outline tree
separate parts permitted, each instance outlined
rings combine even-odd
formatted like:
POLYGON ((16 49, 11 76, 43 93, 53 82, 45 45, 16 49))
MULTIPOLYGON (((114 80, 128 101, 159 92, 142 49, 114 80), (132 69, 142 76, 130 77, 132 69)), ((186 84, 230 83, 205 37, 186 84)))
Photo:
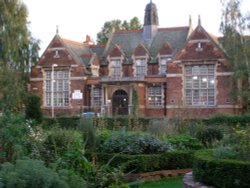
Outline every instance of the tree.
POLYGON ((30 94, 27 95, 25 102, 25 117, 28 119, 33 119, 37 121, 39 123, 43 122, 42 121, 42 111, 40 105, 40 97, 35 94, 30 93, 30 94))
POLYGON ((26 90, 26 87, 28 79, 28 73, 31 67, 38 59, 39 41, 33 38, 32 38, 31 34, 28 29, 28 25, 27 18, 28 13, 25 5, 19 0, 1 0, 0 3, 0 110, 6 111, 8 110, 13 111, 17 111, 21 108, 26 90))
POLYGON ((231 62, 233 72, 232 89, 232 96, 234 101, 242 106, 244 112, 248 110, 249 89, 250 64, 249 66, 250 52, 250 38, 245 35, 250 28, 249 16, 243 14, 240 9, 242 1, 240 0, 220 0, 223 6, 222 15, 222 20, 220 29, 223 35, 222 40, 222 44, 226 52, 228 60, 231 62))
POLYGON ((141 29, 142 26, 141 25, 138 18, 136 17, 133 18, 129 21, 131 22, 123 21, 123 22, 120 20, 119 19, 105 22, 101 30, 97 35, 97 43, 100 44, 106 44, 110 35, 113 30, 132 30, 141 29))

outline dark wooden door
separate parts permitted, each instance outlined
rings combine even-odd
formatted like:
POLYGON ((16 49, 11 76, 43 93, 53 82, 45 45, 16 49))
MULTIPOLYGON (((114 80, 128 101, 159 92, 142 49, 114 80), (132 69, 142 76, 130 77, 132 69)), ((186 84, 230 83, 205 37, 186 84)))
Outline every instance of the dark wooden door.
POLYGON ((113 110, 112 108, 113 112, 112 110, 113 115, 128 115, 128 94, 123 90, 119 90, 115 91, 112 97, 112 104, 113 110))

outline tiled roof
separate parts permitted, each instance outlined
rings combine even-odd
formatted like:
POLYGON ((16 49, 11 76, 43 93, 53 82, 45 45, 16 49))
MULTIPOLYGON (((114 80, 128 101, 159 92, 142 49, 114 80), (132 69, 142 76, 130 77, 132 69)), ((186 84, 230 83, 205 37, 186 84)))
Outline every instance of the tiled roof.
POLYGON ((65 45, 65 46, 69 52, 77 62, 77 63, 82 64, 84 64, 86 67, 89 66, 90 61, 93 54, 97 54, 98 56, 102 54, 105 46, 103 45, 96 45, 86 44, 74 41, 73 41, 66 39, 62 39, 65 45))
POLYGON ((150 54, 152 57, 156 57, 159 52, 161 47, 166 43, 169 43, 170 45, 173 49, 173 53, 175 54, 182 49, 185 43, 188 36, 189 31, 189 27, 175 27, 173 28, 159 28, 158 31, 155 36, 150 43, 146 43, 143 39, 142 33, 143 31, 142 30, 126 31, 120 31, 114 32, 111 40, 107 47, 107 53, 103 55, 105 56, 111 50, 114 45, 119 45, 123 50, 125 54, 129 59, 133 53, 135 48, 140 44, 144 44, 144 45, 148 50, 150 54))
POLYGON ((91 53, 88 46, 83 44, 84 43, 81 43, 65 39, 62 39, 65 45, 65 46, 69 52, 77 62, 79 64, 85 64, 83 65, 87 66, 89 62, 84 61, 84 57, 83 59, 81 55, 84 54, 89 54, 91 53))

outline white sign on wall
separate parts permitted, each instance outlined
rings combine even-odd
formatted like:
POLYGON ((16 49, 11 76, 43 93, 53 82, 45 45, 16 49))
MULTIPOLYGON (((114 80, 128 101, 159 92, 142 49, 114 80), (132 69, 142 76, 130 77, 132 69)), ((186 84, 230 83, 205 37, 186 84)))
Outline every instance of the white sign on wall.
POLYGON ((75 100, 81 100, 83 97, 83 93, 79 90, 74 90, 74 92, 72 94, 72 99, 75 100))

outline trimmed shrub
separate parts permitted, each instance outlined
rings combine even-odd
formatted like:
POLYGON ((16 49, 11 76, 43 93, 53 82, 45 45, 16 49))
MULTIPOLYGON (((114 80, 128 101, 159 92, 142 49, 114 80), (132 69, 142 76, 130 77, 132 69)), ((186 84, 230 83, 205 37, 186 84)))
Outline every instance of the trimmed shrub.
POLYGON ((232 126, 238 125, 237 124, 245 126, 245 125, 249 125, 250 121, 250 114, 237 115, 233 116, 222 114, 218 114, 216 115, 209 117, 211 118, 205 119, 204 118, 203 122, 208 125, 219 124, 219 125, 224 124, 232 126))
POLYGON ((202 182, 208 185, 211 185, 217 187, 235 188, 236 187, 244 188, 248 188, 250 184, 250 162, 240 161, 237 160, 223 159, 218 160, 213 157, 213 150, 201 150, 197 152, 196 152, 194 156, 193 173, 196 181, 202 182))
POLYGON ((72 129, 77 129, 78 125, 79 127, 80 118, 76 116, 69 117, 65 116, 61 117, 53 118, 44 118, 43 121, 43 127, 46 128, 51 128, 51 126, 56 124, 60 126, 61 128, 72 129))
MULTIPOLYGON (((170 152, 158 154, 141 154, 135 155, 123 154, 101 153, 91 154, 96 156, 97 162, 102 163, 109 163, 111 166, 116 167, 123 167, 121 168, 126 172, 147 172, 159 170, 183 169, 187 168, 191 168, 193 157, 193 152, 189 152, 173 151, 170 152)), ((90 153, 88 157, 92 157, 90 153)))

